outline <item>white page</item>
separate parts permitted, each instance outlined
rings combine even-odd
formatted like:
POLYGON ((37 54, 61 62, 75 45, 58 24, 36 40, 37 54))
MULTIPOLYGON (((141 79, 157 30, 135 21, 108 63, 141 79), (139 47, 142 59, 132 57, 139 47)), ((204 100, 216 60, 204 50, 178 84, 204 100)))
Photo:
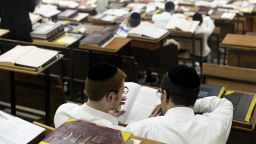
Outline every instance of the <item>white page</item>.
POLYGON ((100 19, 104 21, 113 22, 116 18, 117 20, 117 16, 111 15, 107 15, 102 18, 100 19))
POLYGON ((5 112, 0 111, 0 124, 1 122, 0 129, 0 143, 3 144, 24 144, 29 142, 35 138, 46 129, 43 128, 26 121, 21 119, 17 117, 15 117, 5 113, 5 112))
POLYGON ((221 16, 221 18, 230 19, 231 20, 235 17, 236 13, 226 12, 224 12, 221 16))
POLYGON ((124 122, 125 122, 125 118, 126 119, 131 108, 134 102, 139 91, 141 86, 139 84, 132 82, 125 82, 125 86, 128 87, 129 91, 127 95, 126 93, 127 100, 126 98, 125 105, 122 105, 121 110, 123 110, 126 112, 123 115, 118 118, 119 121, 124 122))
POLYGON ((38 8, 37 6, 34 12, 34 13, 42 15, 44 17, 49 18, 60 13, 59 9, 58 11, 57 8, 58 7, 51 5, 40 5, 38 8))
POLYGON ((73 18, 73 20, 78 21, 78 22, 85 18, 89 16, 89 14, 87 13, 78 13, 78 15, 73 18))
POLYGON ((152 111, 154 107, 158 104, 160 104, 160 100, 157 96, 156 93, 157 89, 154 89, 149 87, 143 86, 138 85, 140 84, 130 82, 126 82, 125 85, 126 86, 129 88, 129 91, 127 95, 127 99, 124 106, 122 106, 122 110, 126 110, 125 114, 119 117, 119 121, 123 122, 127 124, 128 124, 135 121, 141 120, 148 117, 152 111))
POLYGON ((142 23, 140 25, 132 29, 127 33, 130 34, 135 34, 148 37, 152 38, 157 39, 161 37, 168 32, 167 30, 160 28, 157 27, 152 24, 142 23))
POLYGON ((137 95, 136 99, 133 103, 133 104, 127 116, 125 123, 128 124, 132 122, 138 121, 146 118, 150 115, 152 111, 158 103, 159 105, 160 103, 160 98, 157 97, 156 93, 157 89, 149 88, 151 87, 142 86, 138 94, 137 95))
POLYGON ((35 47, 36 48, 32 51, 28 53, 27 54, 16 61, 16 64, 30 67, 37 68, 41 66, 47 62, 58 54, 58 51, 43 49, 35 47))
POLYGON ((9 63, 13 64, 20 58, 29 52, 33 49, 33 46, 21 46, 19 45, 10 50, 0 56, 0 62, 7 63, 9 63))

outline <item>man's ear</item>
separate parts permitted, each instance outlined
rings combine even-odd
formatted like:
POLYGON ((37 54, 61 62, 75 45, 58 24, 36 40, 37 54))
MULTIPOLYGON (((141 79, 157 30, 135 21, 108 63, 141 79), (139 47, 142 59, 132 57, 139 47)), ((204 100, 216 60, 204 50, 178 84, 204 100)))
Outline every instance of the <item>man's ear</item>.
POLYGON ((111 102, 115 101, 116 97, 116 94, 113 92, 109 92, 106 96, 106 100, 109 102, 111 102))

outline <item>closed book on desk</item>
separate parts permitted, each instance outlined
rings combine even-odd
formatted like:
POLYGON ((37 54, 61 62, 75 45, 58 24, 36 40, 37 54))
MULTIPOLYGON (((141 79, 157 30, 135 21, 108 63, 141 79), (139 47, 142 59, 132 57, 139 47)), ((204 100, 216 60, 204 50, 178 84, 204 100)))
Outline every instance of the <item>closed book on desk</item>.
POLYGON ((125 103, 121 108, 123 110, 125 110, 125 113, 117 119, 122 123, 125 124, 129 124, 129 123, 138 121, 146 118, 150 115, 154 108, 157 104, 160 104, 160 98, 156 96, 157 89, 151 88, 152 87, 143 86, 139 84, 131 82, 127 82, 126 81, 125 86, 128 87, 129 91, 126 95, 127 97, 127 99, 125 103))
POLYGON ((215 96, 222 97, 225 92, 225 87, 219 86, 209 85, 205 84, 201 84, 200 86, 200 90, 198 95, 198 99, 201 98, 207 97, 210 96, 215 96))
POLYGON ((45 130, 44 128, 38 126, 19 118, 6 113, 2 111, 0 111, 0 143, 3 144, 18 144, 35 143, 34 140, 40 136, 45 130))
POLYGON ((226 98, 232 102, 234 108, 233 119, 233 125, 235 126, 242 127, 251 128, 252 125, 255 125, 256 121, 255 110, 256 100, 256 96, 254 95, 239 92, 227 91, 226 92, 224 96, 226 98), (255 124, 252 124, 253 123, 255 124))
POLYGON ((114 35, 118 27, 119 26, 108 26, 104 28, 100 31, 94 31, 90 33, 90 34, 80 41, 80 44, 84 45, 93 46, 101 46, 111 39, 114 35))
POLYGON ((31 37, 33 38, 44 39, 50 41, 54 40, 56 38, 64 33, 64 26, 60 23, 44 23, 46 24, 42 24, 33 31, 31 33, 31 37))
POLYGON ((18 66, 30 68, 35 71, 36 71, 45 66, 50 62, 58 58, 59 54, 58 51, 44 49, 33 46, 21 46, 19 45, 5 53, 0 56, 0 67, 1 65, 6 66, 18 66))
POLYGON ((57 18, 63 20, 67 20, 74 16, 78 14, 78 11, 73 9, 67 9, 61 13, 57 16, 57 18))
POLYGON ((107 127, 96 125, 96 124, 84 121, 79 120, 77 121, 66 122, 55 130, 42 141, 38 144, 132 144, 132 142, 131 138, 132 134, 131 133, 118 130, 109 128, 107 127))

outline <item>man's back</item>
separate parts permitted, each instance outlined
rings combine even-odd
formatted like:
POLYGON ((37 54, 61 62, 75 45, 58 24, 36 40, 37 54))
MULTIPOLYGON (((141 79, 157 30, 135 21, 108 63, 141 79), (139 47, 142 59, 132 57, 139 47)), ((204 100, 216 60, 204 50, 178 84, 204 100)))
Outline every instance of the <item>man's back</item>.
POLYGON ((155 117, 146 119, 139 122, 128 125, 126 130, 131 132, 135 135, 143 137, 160 141, 165 143, 190 144, 224 144, 227 140, 229 133, 232 121, 232 117, 233 109, 232 104, 228 100, 224 99, 220 99, 217 97, 212 97, 207 99, 199 100, 196 104, 194 109, 198 109, 195 111, 207 111, 209 112, 202 115, 195 115, 193 109, 188 107, 177 107, 169 109, 164 116, 155 117))

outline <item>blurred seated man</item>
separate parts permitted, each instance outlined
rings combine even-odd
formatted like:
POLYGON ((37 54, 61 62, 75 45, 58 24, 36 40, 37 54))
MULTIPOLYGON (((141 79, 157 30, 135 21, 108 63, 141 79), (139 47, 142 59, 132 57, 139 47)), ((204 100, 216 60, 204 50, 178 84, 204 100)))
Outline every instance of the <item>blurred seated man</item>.
POLYGON ((152 113, 151 117, 128 125, 125 129, 131 132, 135 135, 171 144, 225 144, 229 135, 231 127, 233 115, 233 107, 231 102, 224 98, 220 98, 216 96, 208 97, 197 100, 198 92, 199 94, 200 79, 195 70, 186 66, 177 66, 165 74, 161 82, 161 87, 157 93, 161 99, 161 103, 152 113), (199 112, 204 114, 194 114, 199 112))
MULTIPOLYGON (((193 21, 198 21, 200 22, 198 27, 195 29, 195 33, 198 34, 203 34, 203 47, 202 56, 204 57, 208 56, 211 51, 211 50, 208 44, 208 39, 210 35, 211 35, 215 28, 215 26, 213 20, 208 16, 202 16, 201 14, 197 13, 195 13, 192 17, 193 21)), ((196 56, 200 56, 200 49, 198 48, 196 48, 195 54, 196 56)))
POLYGON ((123 71, 116 67, 110 64, 106 63, 98 63, 89 70, 85 83, 85 94, 88 98, 88 101, 81 105, 76 104, 72 103, 67 103, 60 106, 57 110, 55 115, 54 120, 55 127, 58 127, 69 119, 71 118, 88 121, 94 123, 112 128, 118 128, 118 122, 115 114, 123 114, 118 110, 120 110, 121 104, 125 99, 124 95, 127 89, 124 87, 124 83, 126 75, 123 71))

